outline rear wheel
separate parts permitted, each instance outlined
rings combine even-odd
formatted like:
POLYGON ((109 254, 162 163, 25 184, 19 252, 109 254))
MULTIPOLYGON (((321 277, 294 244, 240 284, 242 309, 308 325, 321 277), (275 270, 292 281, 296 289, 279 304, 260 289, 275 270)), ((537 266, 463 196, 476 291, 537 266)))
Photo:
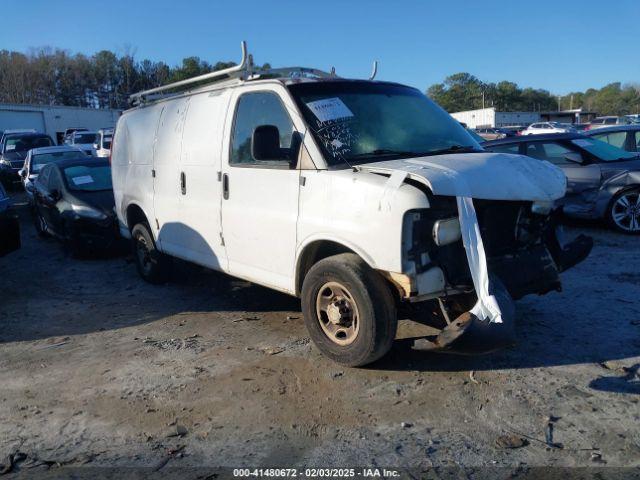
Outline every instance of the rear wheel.
POLYGON ((614 196, 609 207, 608 218, 610 224, 619 231, 630 234, 640 234, 640 188, 636 187, 620 192, 614 196))
POLYGON ((157 249, 147 222, 136 224, 132 230, 132 240, 133 252, 137 269, 142 278, 146 281, 153 284, 159 284, 164 282, 168 277, 169 262, 168 258, 157 249))
POLYGON ((389 288, 382 277, 355 254, 346 253, 324 259, 315 264, 309 271, 305 277, 302 290, 302 304, 305 322, 313 342, 322 353, 337 362, 349 366, 361 366, 375 361, 388 352, 394 340, 397 328, 397 315, 394 299, 389 288))

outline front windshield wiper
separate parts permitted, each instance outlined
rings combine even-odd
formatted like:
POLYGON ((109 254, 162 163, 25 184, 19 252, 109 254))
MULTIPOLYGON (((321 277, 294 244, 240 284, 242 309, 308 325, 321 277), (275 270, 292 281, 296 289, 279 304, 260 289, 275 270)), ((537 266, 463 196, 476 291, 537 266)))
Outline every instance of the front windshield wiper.
POLYGON ((472 146, 456 145, 452 145, 452 146, 441 149, 429 151, 422 154, 423 155, 437 155, 451 153, 467 153, 482 152, 482 150, 472 146))

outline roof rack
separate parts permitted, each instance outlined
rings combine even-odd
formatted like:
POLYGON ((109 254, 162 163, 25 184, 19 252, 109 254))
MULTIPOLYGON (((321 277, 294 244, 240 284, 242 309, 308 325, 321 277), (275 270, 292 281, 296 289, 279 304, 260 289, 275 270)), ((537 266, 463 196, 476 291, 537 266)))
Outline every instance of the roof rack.
MULTIPOLYGON (((300 78, 339 78, 335 72, 334 66, 329 73, 318 69, 302 67, 289 67, 261 70, 255 71, 252 55, 247 53, 247 42, 241 41, 242 58, 239 64, 229 68, 212 72, 176 82, 143 91, 130 95, 128 104, 135 106, 176 95, 183 91, 179 88, 200 84, 200 86, 236 79, 242 81, 288 77, 293 79, 300 78)), ((373 80, 377 72, 377 60, 373 66, 373 71, 368 80, 373 80)))
POLYGON ((212 72, 158 87, 147 90, 130 95, 129 100, 129 104, 136 105, 143 102, 150 95, 157 94, 185 86, 196 84, 207 80, 218 81, 234 76, 239 77, 251 70, 253 62, 251 56, 247 54, 247 50, 246 41, 241 41, 242 57, 240 64, 229 68, 212 72))

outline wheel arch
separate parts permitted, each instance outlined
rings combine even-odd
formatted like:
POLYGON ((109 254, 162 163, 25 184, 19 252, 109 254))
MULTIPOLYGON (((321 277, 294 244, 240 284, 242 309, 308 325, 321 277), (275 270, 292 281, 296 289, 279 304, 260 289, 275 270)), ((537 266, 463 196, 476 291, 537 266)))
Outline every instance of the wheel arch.
MULTIPOLYGON (((137 223, 146 222, 151 226, 149 222, 149 218, 144 211, 141 206, 136 203, 130 203, 127 207, 125 211, 127 228, 128 228, 130 232, 137 223)), ((153 235, 153 228, 151 228, 151 232, 153 235)))
POLYGON ((331 256, 343 253, 352 253, 357 255, 365 261, 370 266, 375 269, 375 266, 371 258, 360 248, 350 243, 343 240, 328 238, 315 238, 307 241, 299 248, 299 252, 296 259, 295 282, 295 295, 299 296, 302 289, 302 284, 307 273, 314 264, 323 259, 331 256))

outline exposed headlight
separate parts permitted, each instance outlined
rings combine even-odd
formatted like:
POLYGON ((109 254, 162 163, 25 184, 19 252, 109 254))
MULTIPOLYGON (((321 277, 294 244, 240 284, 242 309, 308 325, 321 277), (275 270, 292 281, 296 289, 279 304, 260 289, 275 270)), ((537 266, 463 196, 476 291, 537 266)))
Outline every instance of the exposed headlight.
POLYGON ((533 203, 531 209, 532 213, 543 215, 547 215, 550 213, 553 206, 553 201, 537 201, 533 203))
POLYGON ((72 209, 77 215, 88 218, 97 219, 105 219, 106 215, 102 212, 94 208, 84 205, 78 205, 72 204, 72 209))
POLYGON ((456 216, 452 218, 437 220, 434 224, 432 233, 435 244, 439 246, 447 245, 458 241, 461 237, 461 233, 459 220, 456 216))
POLYGON ((8 159, 2 158, 0 160, 0 164, 4 165, 5 166, 11 167, 12 166, 10 161, 8 159))

